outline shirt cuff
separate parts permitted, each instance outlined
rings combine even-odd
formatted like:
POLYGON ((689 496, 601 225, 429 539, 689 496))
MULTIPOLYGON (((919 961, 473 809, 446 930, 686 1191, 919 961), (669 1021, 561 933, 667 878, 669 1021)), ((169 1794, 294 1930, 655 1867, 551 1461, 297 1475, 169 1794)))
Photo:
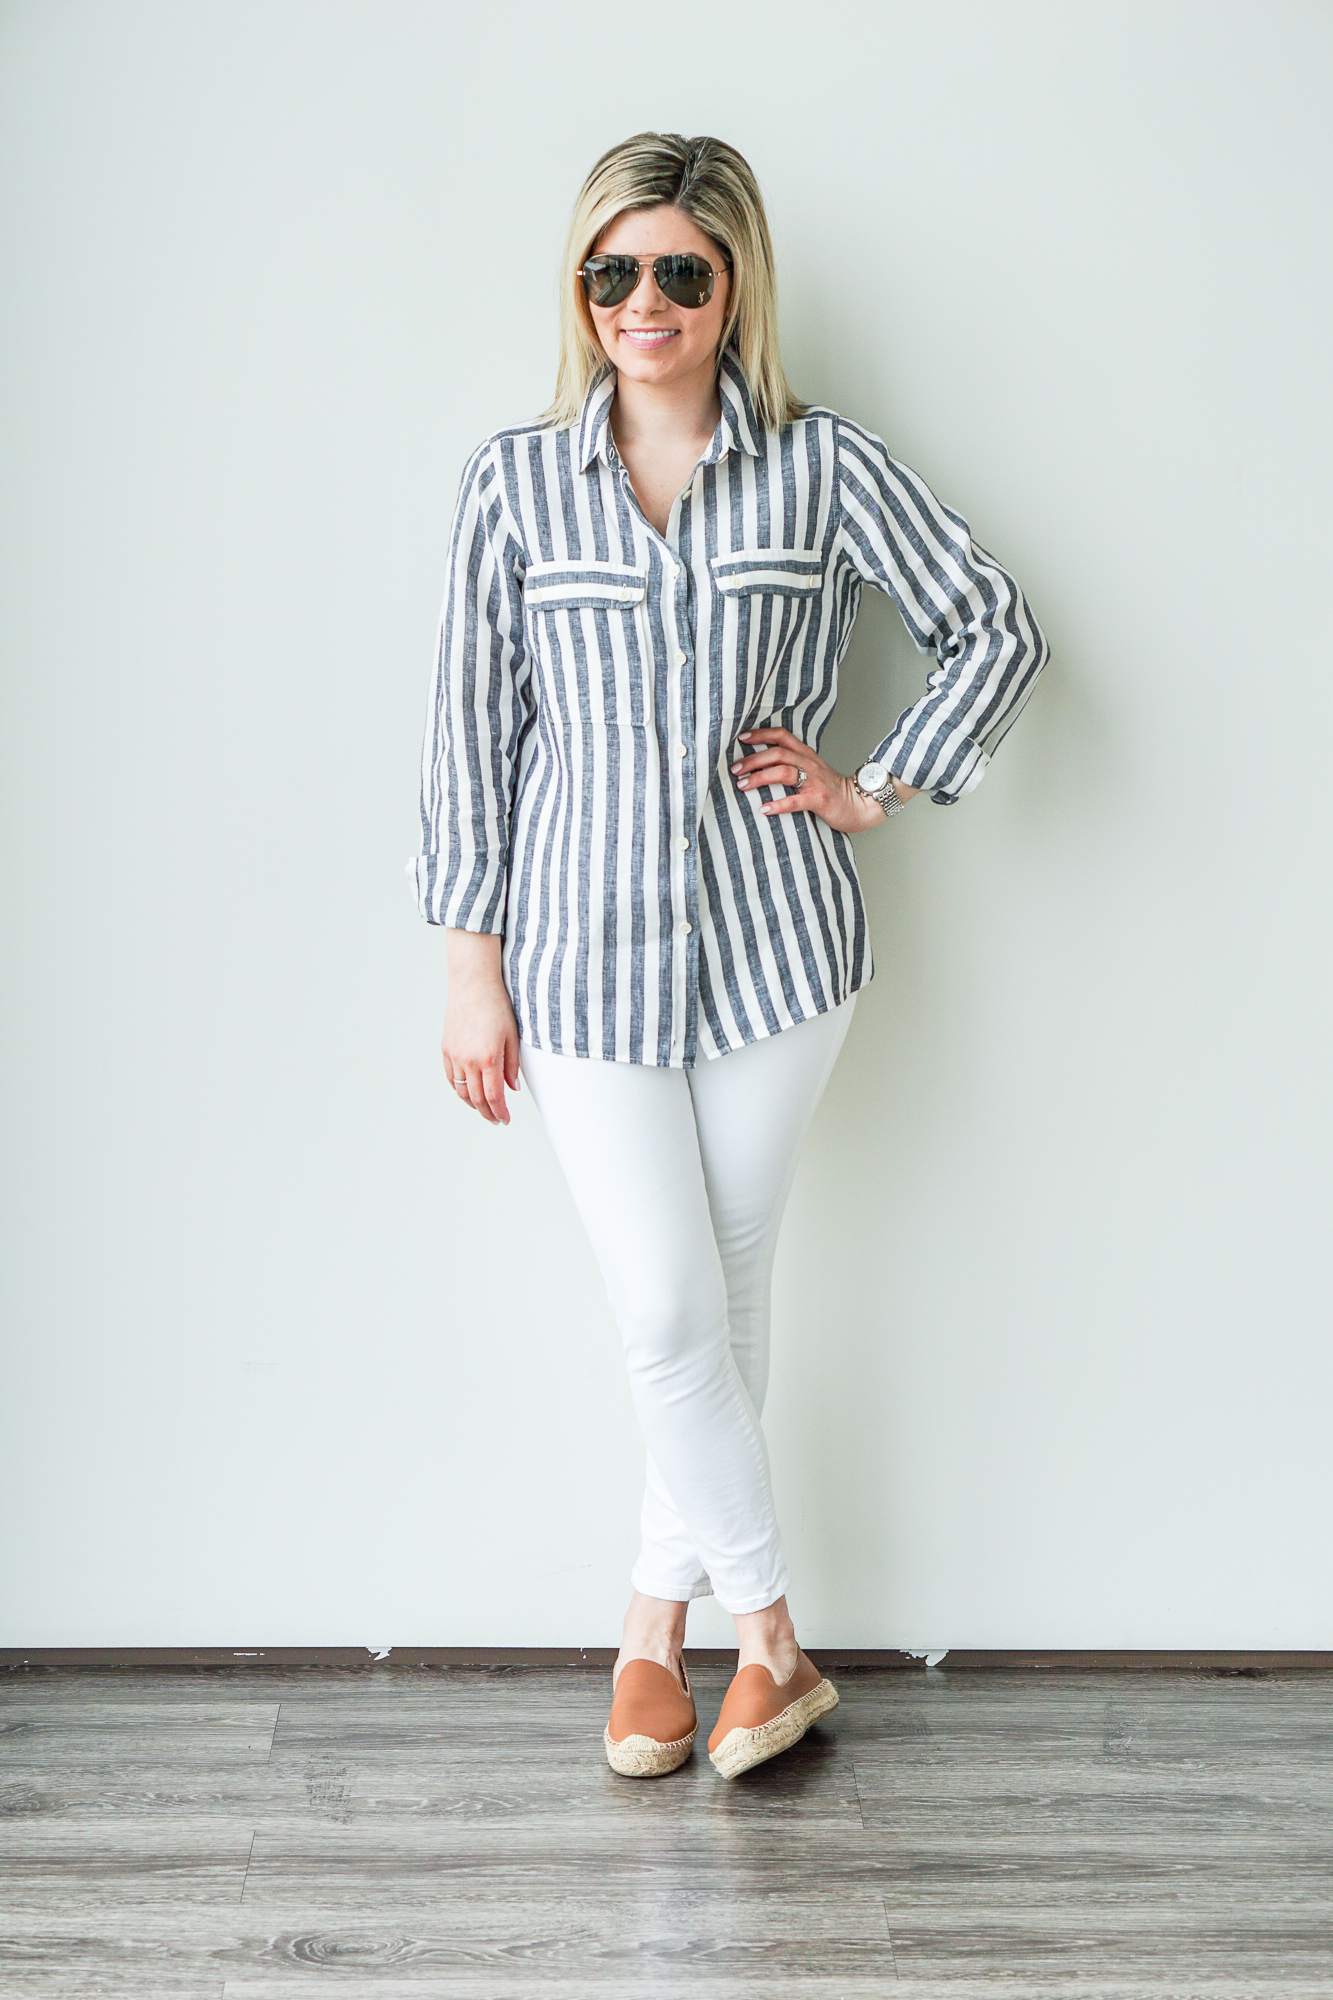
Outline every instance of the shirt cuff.
POLYGON ((490 917, 466 881, 456 882, 448 898, 441 901, 439 878, 440 866, 445 857, 437 852, 419 854, 406 860, 405 871, 409 891, 420 913, 429 923, 483 934, 502 935, 505 927, 504 897, 499 898, 497 907, 490 917))
POLYGON ((981 783, 990 762, 989 754, 960 728, 940 738, 931 738, 925 744, 918 742, 910 751, 896 734, 887 739, 874 755, 874 760, 886 765, 893 776, 929 794, 934 803, 954 803, 981 783))

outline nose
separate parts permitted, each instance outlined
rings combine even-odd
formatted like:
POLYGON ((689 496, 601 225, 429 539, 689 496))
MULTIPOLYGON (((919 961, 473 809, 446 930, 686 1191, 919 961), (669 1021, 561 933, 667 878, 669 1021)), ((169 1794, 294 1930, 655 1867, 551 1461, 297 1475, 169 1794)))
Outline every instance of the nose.
POLYGON ((670 304, 658 286, 651 261, 643 258, 640 262, 639 276, 634 290, 625 301, 626 305, 633 305, 636 310, 650 313, 662 310, 670 304))

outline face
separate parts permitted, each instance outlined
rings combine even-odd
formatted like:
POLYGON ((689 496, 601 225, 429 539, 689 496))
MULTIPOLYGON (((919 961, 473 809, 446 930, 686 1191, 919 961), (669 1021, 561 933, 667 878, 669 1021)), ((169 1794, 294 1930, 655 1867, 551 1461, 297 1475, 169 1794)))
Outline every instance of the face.
POLYGON ((593 323, 607 357, 625 377, 648 384, 665 385, 678 382, 701 370, 712 372, 728 306, 730 283, 721 248, 678 209, 667 205, 621 214, 600 236, 593 247, 596 253, 633 255, 642 264, 638 285, 626 300, 609 308, 588 304, 593 323), (672 252, 703 255, 716 273, 712 295, 701 308, 684 308, 671 303, 659 290, 650 265, 655 257, 672 252))

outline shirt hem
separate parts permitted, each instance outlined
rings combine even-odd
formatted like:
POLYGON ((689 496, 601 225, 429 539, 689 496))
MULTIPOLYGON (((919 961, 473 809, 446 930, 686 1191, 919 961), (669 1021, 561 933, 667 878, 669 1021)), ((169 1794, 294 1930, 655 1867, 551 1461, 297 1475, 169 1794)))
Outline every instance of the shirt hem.
POLYGON ((694 1063, 674 1058, 662 1061, 647 1056, 638 1058, 607 1054, 603 1049, 565 1049, 557 1046, 556 1039, 541 1040, 529 1024, 519 1021, 519 1041, 544 1053, 580 1060, 604 1062, 620 1062, 640 1067, 686 1070, 696 1068, 758 1042, 766 1040, 786 1030, 833 1011, 871 983, 875 969, 872 962, 855 983, 850 983, 842 994, 823 1005, 771 1027, 765 1024, 740 1040, 715 1050, 698 1050, 694 1063))

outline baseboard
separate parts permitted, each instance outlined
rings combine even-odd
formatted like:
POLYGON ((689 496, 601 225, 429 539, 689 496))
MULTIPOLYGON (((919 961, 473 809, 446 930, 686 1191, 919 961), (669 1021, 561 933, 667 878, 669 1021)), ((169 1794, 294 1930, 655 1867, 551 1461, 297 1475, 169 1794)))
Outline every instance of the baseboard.
MULTIPOLYGON (((364 1647, 146 1647, 0 1648, 1 1670, 296 1671, 388 1672, 439 1669, 609 1668, 616 1657, 616 1648, 407 1647, 376 1650, 364 1647)), ((934 1671, 1072 1670, 1080 1672, 1167 1671, 1246 1676, 1333 1669, 1333 1650, 1272 1651, 1092 1649, 958 1649, 930 1655, 934 1671)), ((926 1655, 897 1649, 815 1647, 809 1650, 811 1659, 823 1669, 925 1671, 926 1655)), ((735 1650, 687 1647, 687 1658, 697 1666, 734 1667, 735 1650)))

